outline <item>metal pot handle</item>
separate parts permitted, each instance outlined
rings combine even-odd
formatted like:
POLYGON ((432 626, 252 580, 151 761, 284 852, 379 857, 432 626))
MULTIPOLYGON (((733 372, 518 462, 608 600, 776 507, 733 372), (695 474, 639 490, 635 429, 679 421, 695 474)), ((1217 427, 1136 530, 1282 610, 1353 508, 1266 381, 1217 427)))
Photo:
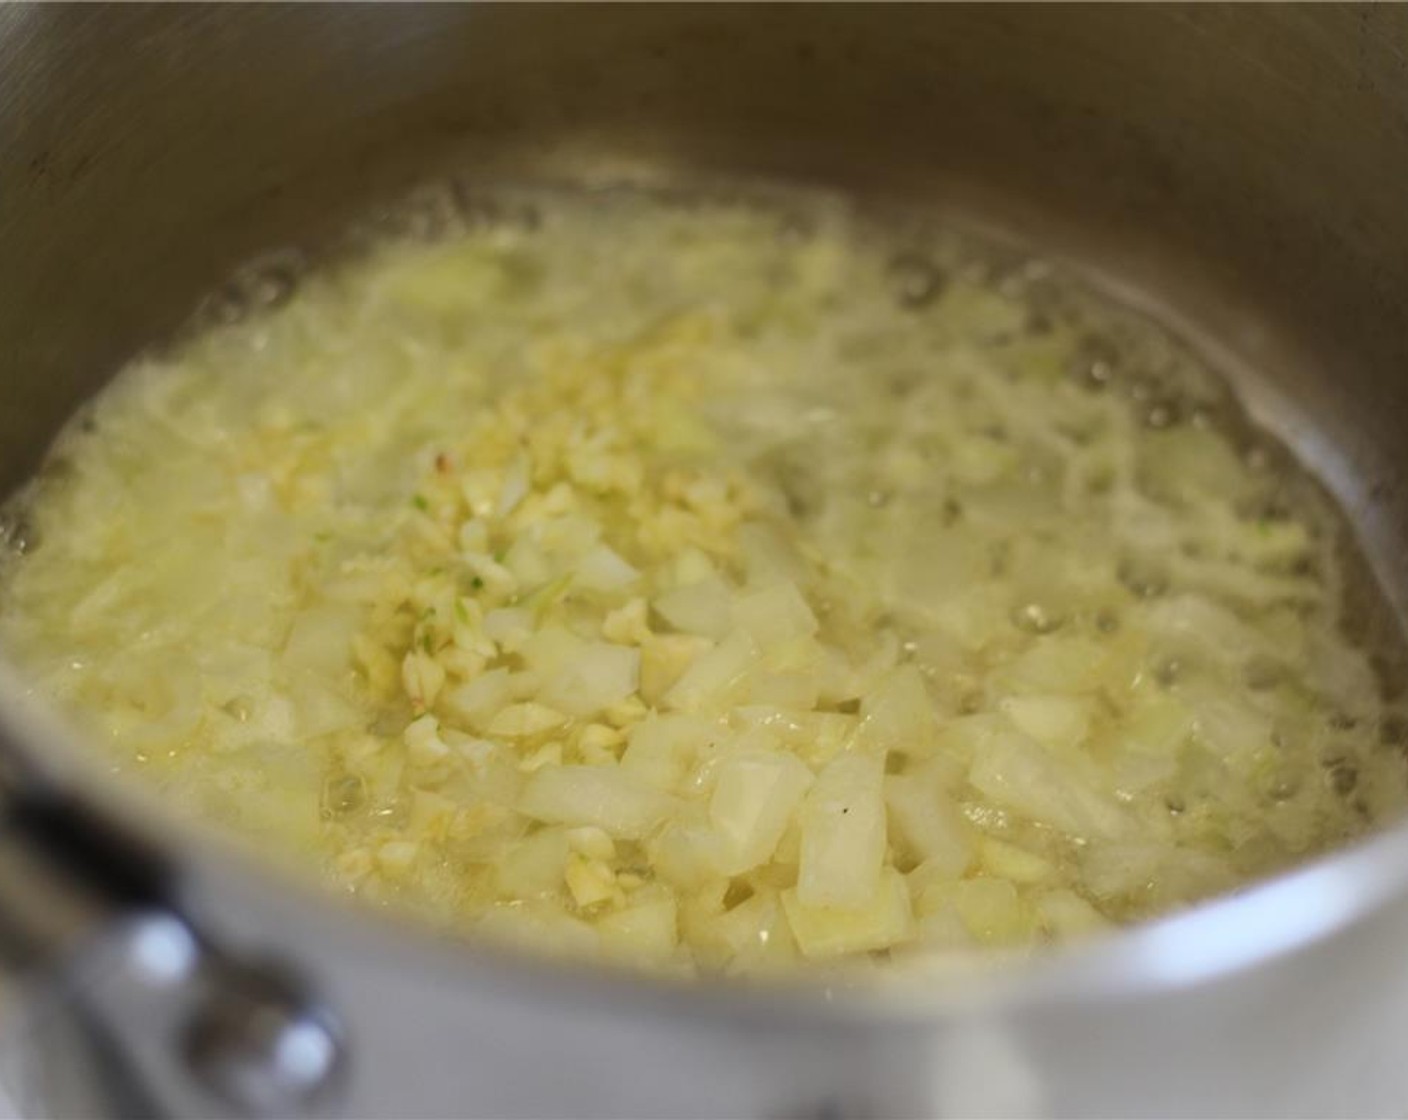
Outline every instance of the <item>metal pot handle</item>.
POLYGON ((326 1114, 337 1106, 346 1065, 344 1035, 335 1018, 295 974, 275 963, 244 959, 215 944, 172 905, 171 877, 155 855, 82 806, 10 786, 0 821, 0 967, 17 979, 24 999, 10 1070, 21 1108, 57 1115, 108 1117, 299 1117, 326 1114))

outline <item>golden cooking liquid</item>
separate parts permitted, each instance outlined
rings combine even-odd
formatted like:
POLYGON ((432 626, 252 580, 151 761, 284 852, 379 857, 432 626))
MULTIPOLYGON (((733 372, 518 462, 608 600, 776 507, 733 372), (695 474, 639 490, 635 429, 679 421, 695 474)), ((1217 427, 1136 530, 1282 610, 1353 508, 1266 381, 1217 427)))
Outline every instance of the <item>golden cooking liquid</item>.
POLYGON ((1217 379, 1164 331, 1052 268, 951 230, 901 233, 827 199, 714 200, 625 191, 521 190, 451 214, 435 237, 397 237, 288 285, 254 272, 239 289, 278 302, 131 364, 65 434, 23 508, 30 545, 3 568, 0 638, 42 695, 80 718, 115 768, 369 902, 411 907, 444 928, 669 971, 764 972, 810 962, 903 962, 1044 945, 1189 904, 1343 842, 1400 810, 1405 790, 1400 727, 1365 649, 1346 636, 1336 522, 1314 486, 1241 435, 1217 379))

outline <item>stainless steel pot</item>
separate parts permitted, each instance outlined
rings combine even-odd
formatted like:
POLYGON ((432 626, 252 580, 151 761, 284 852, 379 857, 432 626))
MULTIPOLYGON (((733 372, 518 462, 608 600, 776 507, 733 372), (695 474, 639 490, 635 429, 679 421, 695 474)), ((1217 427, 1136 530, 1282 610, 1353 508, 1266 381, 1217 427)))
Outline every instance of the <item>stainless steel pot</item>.
MULTIPOLYGON (((136 348, 169 332, 231 268, 261 249, 320 239, 371 203, 439 170, 607 178, 733 173, 792 178, 976 214, 1118 278, 1215 350, 1255 412, 1317 466, 1359 526, 1393 615, 1408 603, 1408 443, 1408 7, 498 7, 0 7, 0 486, 13 488, 33 469, 58 426, 136 348)), ((6 676, 0 689, 5 842, 0 844, 0 952, 28 982, 9 1042, 30 1108, 56 1115, 337 1111, 363 1116, 526 1115, 819 1117, 1004 1113, 1294 1115, 1403 1111, 1408 1079, 1396 1052, 1408 1002, 1408 828, 1199 910, 1087 947, 918 991, 872 993, 679 987, 492 955, 344 908, 173 822, 139 793, 111 788, 6 676)))

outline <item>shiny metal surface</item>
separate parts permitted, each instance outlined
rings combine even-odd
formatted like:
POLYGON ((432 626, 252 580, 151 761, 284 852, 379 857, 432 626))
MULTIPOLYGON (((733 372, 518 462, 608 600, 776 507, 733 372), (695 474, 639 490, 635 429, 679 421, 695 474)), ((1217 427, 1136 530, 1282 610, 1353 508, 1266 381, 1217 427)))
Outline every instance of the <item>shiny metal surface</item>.
POLYGON ((327 1015, 276 970, 226 961, 174 916, 159 910, 112 917, 62 968, 32 987, 15 1063, 16 1076, 5 1084, 29 1115, 78 1116, 116 1120, 172 1120, 179 1117, 265 1116, 289 1118, 326 1115, 340 1103, 342 1055, 340 1033, 327 1015))
POLYGON ((273 1116, 290 1118, 321 1114, 338 1101, 346 1055, 342 1030, 305 984, 276 964, 233 957, 168 908, 170 861, 73 806, 13 789, 0 804, 0 969, 20 977, 28 987, 24 1021, 7 1042, 16 1066, 5 1086, 36 1114, 95 1117, 273 1116))
MULTIPOLYGON (((713 172, 795 178, 976 215, 1113 276, 1214 347, 1253 409, 1320 469, 1359 525, 1391 604, 1407 603, 1408 418, 1408 8, 1389 6, 798 7, 0 7, 0 487, 21 482, 62 420, 134 350, 169 333, 236 264, 263 249, 319 240, 366 206, 437 170, 615 179, 713 172)), ((1050 960, 896 994, 690 990, 500 958, 338 908, 232 856, 219 841, 178 832, 134 792, 110 789, 0 680, 1 727, 27 778, 46 773, 178 854, 180 902, 243 948, 291 953, 347 1016, 355 1048, 347 1105, 353 1114, 836 1116, 993 1113, 1298 1115, 1402 1110, 1408 1091, 1394 1049, 1408 992, 1408 830, 1240 896, 1050 960)))

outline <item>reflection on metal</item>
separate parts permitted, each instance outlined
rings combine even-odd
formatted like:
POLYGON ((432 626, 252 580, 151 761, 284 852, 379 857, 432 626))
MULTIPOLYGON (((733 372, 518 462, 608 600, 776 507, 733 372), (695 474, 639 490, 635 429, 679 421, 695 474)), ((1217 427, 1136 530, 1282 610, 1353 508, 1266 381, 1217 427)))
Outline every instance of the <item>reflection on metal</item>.
POLYGON ((321 1114, 336 1105, 344 1058, 340 1029, 296 977, 273 965, 245 960, 214 946, 162 903, 161 863, 134 863, 125 841, 73 810, 54 818, 57 806, 40 806, 12 801, 0 840, 0 963, 25 984, 23 1017, 15 1038, 21 1105, 36 1114, 103 1117, 299 1117, 321 1114))
POLYGON ((1352 870, 1342 865, 1314 867, 1290 879, 1281 879, 1256 888, 1231 907, 1203 907, 1199 912, 1156 924, 1145 930, 1137 943, 1139 959, 1136 966, 1153 983, 1174 986, 1199 984, 1310 944, 1351 920, 1362 904, 1366 886, 1352 870))
POLYGON ((1016 1036, 996 1022, 983 1022, 979 1020, 969 1029, 946 1038, 943 1045, 936 1048, 931 1066, 935 1115, 943 1117, 987 1118, 1020 1117, 1036 1120, 1048 1115, 1038 1068, 1023 1053, 1016 1036))

